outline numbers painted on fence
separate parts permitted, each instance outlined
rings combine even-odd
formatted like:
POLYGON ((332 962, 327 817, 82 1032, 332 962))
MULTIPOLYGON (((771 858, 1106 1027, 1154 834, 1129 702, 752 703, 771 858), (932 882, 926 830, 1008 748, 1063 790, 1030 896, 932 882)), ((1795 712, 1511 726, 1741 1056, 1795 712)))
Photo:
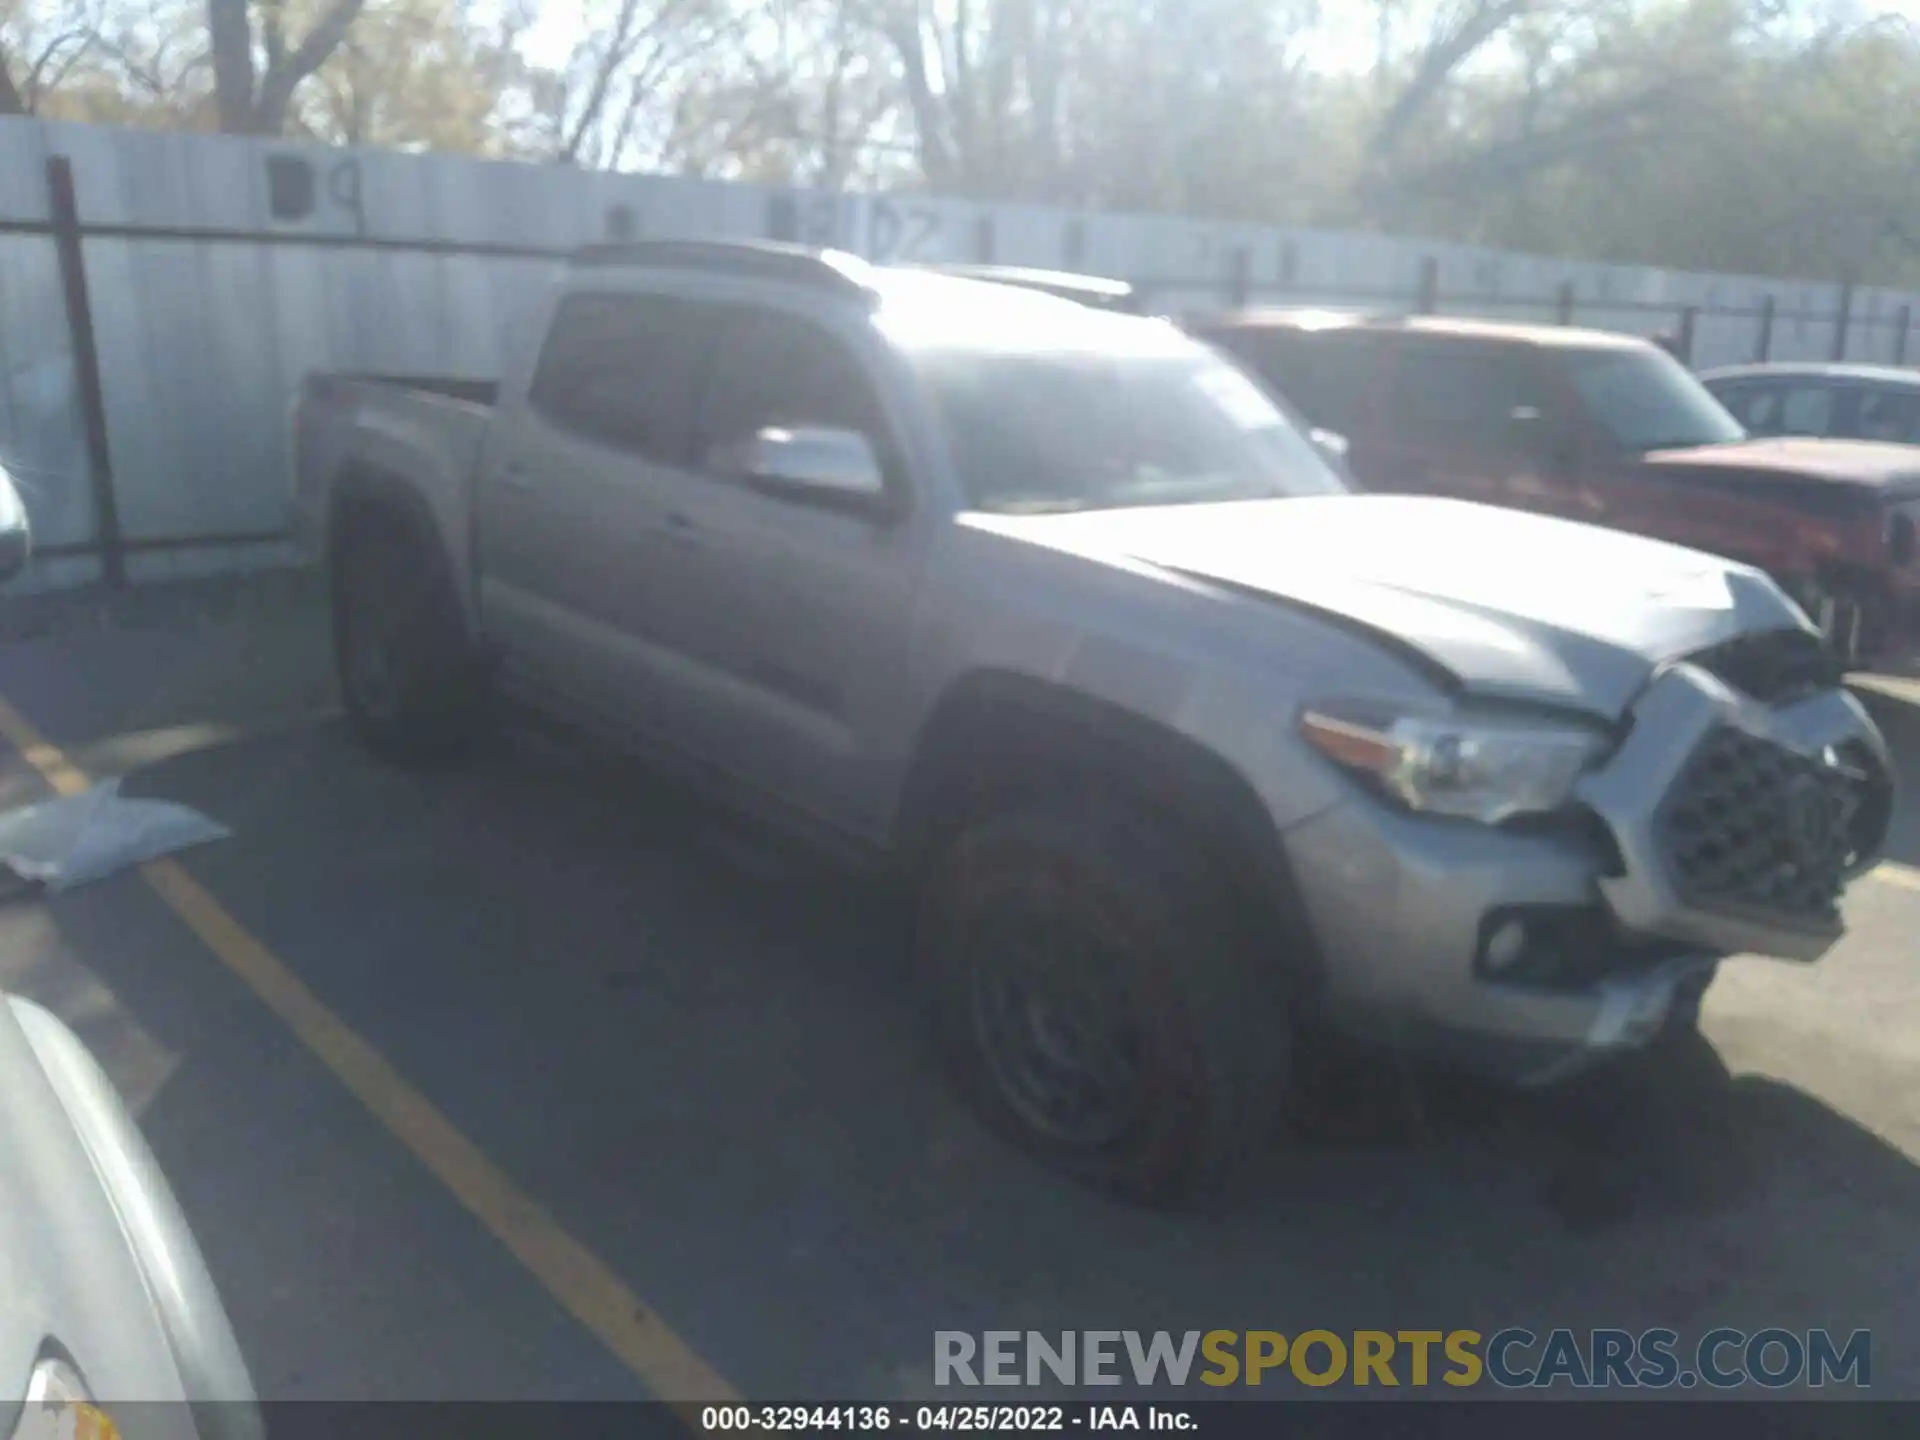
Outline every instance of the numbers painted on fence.
POLYGON ((944 235, 944 217, 936 207, 923 204, 900 205, 884 199, 873 199, 869 205, 866 255, 877 263, 924 261, 941 258, 944 235))

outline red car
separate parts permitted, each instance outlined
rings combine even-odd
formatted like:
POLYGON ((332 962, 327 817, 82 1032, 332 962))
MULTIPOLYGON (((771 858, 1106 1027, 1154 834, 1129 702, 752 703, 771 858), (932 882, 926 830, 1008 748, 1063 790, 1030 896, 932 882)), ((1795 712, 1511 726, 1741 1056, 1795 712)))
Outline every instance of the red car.
POLYGON ((1648 340, 1577 328, 1288 310, 1259 310, 1191 320, 1188 329, 1236 356, 1318 427, 1346 437, 1348 465, 1361 488, 1440 494, 1549 513, 1684 544, 1763 568, 1800 602, 1851 666, 1911 672, 1920 656, 1920 450, 1875 442, 1753 437, 1683 365, 1648 340))

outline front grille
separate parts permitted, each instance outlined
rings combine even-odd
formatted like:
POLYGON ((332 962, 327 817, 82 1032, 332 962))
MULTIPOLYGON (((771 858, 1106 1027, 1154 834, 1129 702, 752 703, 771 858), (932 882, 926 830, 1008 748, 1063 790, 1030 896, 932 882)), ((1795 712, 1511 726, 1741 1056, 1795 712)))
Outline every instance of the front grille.
POLYGON ((1751 914, 1792 923, 1831 923, 1837 919, 1837 905, 1849 870, 1881 843, 1886 780, 1870 757, 1834 754, 1827 760, 1803 754, 1729 726, 1718 726, 1706 736, 1683 768, 1661 810, 1657 823, 1660 844, 1683 900, 1698 908, 1751 914))
POLYGON ((1821 637, 1797 628, 1749 633, 1688 657, 1689 663, 1707 671, 1724 683, 1763 704, 1774 705, 1841 685, 1845 669, 1831 647, 1821 637))

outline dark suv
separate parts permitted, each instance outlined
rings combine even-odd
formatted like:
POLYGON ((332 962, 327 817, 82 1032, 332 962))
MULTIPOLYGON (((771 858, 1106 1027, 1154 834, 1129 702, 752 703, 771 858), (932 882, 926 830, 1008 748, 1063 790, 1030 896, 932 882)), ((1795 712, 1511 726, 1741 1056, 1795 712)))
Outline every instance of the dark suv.
POLYGON ((1909 448, 1860 441, 1754 438, 1684 366, 1649 341, 1608 332, 1455 319, 1286 310, 1240 312, 1188 321, 1188 329, 1238 357, 1318 426, 1345 436, 1351 472, 1366 489, 1442 494, 1581 520, 1685 544, 1759 567, 1773 575, 1814 616, 1848 662, 1911 669, 1920 632, 1920 454, 1909 448))

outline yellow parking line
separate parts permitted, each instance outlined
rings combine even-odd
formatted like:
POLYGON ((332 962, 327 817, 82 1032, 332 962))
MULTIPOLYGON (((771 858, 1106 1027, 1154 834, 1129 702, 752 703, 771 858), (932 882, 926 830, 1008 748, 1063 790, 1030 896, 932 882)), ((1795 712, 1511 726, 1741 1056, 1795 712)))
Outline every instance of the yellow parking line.
POLYGON ((41 776, 59 795, 74 795, 88 788, 92 782, 87 776, 71 764, 61 752, 42 737, 36 728, 4 698, 0 696, 0 734, 41 776))
POLYGON ((1910 890, 1920 891, 1920 869, 1896 862, 1884 862, 1871 873, 1872 877, 1886 883, 1910 890))
MULTIPOLYGON (((734 1402, 740 1395, 601 1261, 493 1163, 366 1041, 335 1014, 177 862, 162 858, 139 867, 155 894, 372 1114, 482 1223, 555 1299, 637 1375, 655 1396, 674 1402, 691 1425, 698 1402, 734 1402)), ((92 782, 10 704, 0 696, 0 735, 61 794, 76 794, 92 782)))

